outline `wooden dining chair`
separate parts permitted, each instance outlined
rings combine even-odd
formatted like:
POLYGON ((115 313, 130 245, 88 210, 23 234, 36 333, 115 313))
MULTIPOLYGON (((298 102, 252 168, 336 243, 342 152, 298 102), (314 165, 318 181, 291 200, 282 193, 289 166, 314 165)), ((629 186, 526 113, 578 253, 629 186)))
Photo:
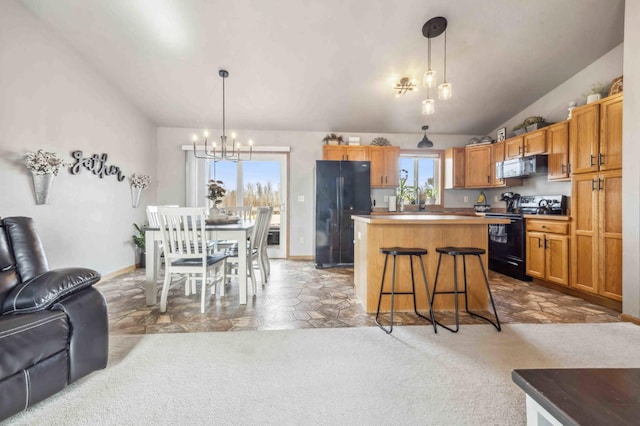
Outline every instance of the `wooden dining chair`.
MULTIPOLYGON (((247 251, 248 255, 247 262, 247 273, 252 282, 252 289, 255 295, 257 288, 257 280, 255 274, 255 266, 259 269, 263 286, 267 281, 267 275, 260 249, 263 240, 266 240, 272 207, 259 207, 256 218, 253 230, 248 242, 247 251)), ((238 271, 237 265, 239 261, 238 252, 238 246, 237 243, 225 250, 227 257, 228 266, 227 276, 236 276, 243 271, 238 271)))
POLYGON ((162 232, 162 240, 165 258, 165 273, 160 302, 160 311, 165 313, 169 289, 174 276, 184 274, 187 278, 185 291, 188 296, 191 292, 193 284, 198 278, 201 282, 201 313, 205 313, 206 296, 209 284, 214 294, 216 282, 225 282, 225 270, 227 254, 223 253, 217 253, 211 254, 207 249, 205 226, 206 217, 203 208, 169 207, 158 207, 159 227, 162 232))

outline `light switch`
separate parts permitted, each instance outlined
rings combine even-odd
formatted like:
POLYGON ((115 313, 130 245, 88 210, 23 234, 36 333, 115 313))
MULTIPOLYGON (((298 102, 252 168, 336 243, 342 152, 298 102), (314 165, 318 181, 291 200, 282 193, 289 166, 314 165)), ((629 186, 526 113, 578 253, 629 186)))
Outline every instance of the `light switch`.
POLYGON ((386 194, 383 199, 384 202, 388 202, 388 198, 389 198, 386 194))
POLYGON ((304 195, 299 195, 297 199, 299 203, 300 202, 304 202, 304 195))

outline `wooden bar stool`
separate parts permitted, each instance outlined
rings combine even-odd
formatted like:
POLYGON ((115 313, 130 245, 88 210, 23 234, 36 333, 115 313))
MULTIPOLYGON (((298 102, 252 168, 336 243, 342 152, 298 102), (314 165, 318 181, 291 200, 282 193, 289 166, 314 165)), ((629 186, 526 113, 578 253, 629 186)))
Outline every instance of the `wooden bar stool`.
POLYGON ((484 266, 480 256, 484 254, 485 250, 480 248, 466 247, 443 247, 435 249, 439 254, 436 276, 434 284, 432 303, 435 298, 436 294, 454 294, 456 328, 453 329, 438 322, 433 315, 433 309, 431 313, 434 322, 452 332, 458 332, 459 328, 458 294, 464 294, 465 300, 465 308, 466 312, 473 316, 480 318, 490 323, 499 331, 501 331, 501 327, 484 266), (467 290, 466 256, 476 256, 480 264, 485 282, 495 317, 496 323, 486 317, 470 311, 468 307, 467 290), (454 286, 454 291, 437 291, 437 283, 443 254, 453 256, 454 286), (462 256, 463 263, 464 285, 464 291, 458 291, 457 270, 457 256, 462 256))
POLYGON ((427 249, 415 248, 391 247, 393 248, 381 248, 380 252, 385 254, 385 258, 381 281, 379 300, 375 320, 376 324, 388 334, 392 333, 393 327, 394 299, 395 294, 413 295, 413 300, 414 312, 419 316, 431 322, 434 328, 434 332, 437 333, 436 323, 433 319, 432 302, 429 291, 422 256, 427 254, 427 249), (420 262, 429 308, 430 317, 426 317, 417 311, 415 291, 415 286, 413 264, 412 260, 414 256, 418 258, 420 262), (396 256, 408 256, 410 265, 412 288, 411 292, 395 292, 396 266, 396 256), (391 295, 390 325, 388 329, 378 321, 379 316, 381 300, 383 295, 391 295), (388 256, 393 255, 392 283, 390 292, 383 292, 384 280, 386 273, 388 256))

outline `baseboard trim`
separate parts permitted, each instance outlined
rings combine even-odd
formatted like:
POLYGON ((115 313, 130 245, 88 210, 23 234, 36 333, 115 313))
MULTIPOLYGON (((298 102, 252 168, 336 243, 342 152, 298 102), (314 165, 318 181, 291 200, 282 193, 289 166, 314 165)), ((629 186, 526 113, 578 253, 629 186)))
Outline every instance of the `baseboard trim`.
POLYGON ((288 259, 291 260, 303 260, 307 261, 312 260, 315 258, 312 256, 289 256, 288 259))
POLYGON ((132 272, 136 270, 137 265, 131 265, 129 266, 124 268, 107 274, 103 274, 101 280, 102 281, 108 280, 119 276, 128 273, 132 272))
POLYGON ((620 318, 622 321, 634 323, 636 325, 640 325, 640 319, 630 315, 622 313, 620 316, 620 318))
POLYGON ((620 312, 622 312, 622 302, 621 302, 606 298, 602 296, 588 293, 553 283, 535 278, 534 277, 533 282, 540 285, 553 289, 566 294, 580 298, 592 303, 620 312))

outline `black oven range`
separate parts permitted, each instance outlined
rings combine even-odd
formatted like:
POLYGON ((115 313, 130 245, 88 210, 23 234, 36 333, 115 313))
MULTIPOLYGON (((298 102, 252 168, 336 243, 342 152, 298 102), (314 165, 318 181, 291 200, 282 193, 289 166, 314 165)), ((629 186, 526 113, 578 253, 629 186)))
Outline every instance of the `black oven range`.
POLYGON ((509 218, 511 223, 502 225, 489 225, 489 269, 523 281, 530 281, 532 277, 526 276, 526 229, 523 214, 558 215, 566 215, 566 208, 567 200, 565 195, 537 196, 522 195, 509 193, 511 198, 517 199, 517 205, 512 208, 513 212, 503 213, 486 213, 486 216, 509 218))

